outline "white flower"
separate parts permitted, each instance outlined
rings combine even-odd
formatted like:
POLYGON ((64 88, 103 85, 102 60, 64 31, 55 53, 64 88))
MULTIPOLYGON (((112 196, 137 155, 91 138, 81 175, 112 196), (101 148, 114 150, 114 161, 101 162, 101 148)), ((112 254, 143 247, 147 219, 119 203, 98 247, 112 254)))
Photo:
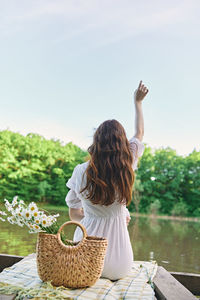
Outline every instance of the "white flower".
POLYGON ((24 201, 22 200, 20 200, 19 203, 19 205, 25 205, 24 201))
POLYGON ((15 211, 16 216, 21 217, 22 217, 22 211, 21 207, 18 207, 15 211))
POLYGON ((15 220, 18 216, 16 215, 16 211, 13 209, 11 212, 11 213, 15 220))
POLYGON ((8 217, 7 219, 10 224, 15 224, 16 222, 15 223, 15 219, 12 215, 12 217, 8 217))
POLYGON ((39 217, 39 212, 38 211, 34 211, 32 214, 32 215, 35 219, 39 217))
POLYGON ((39 225, 41 222, 40 218, 35 218, 34 220, 37 225, 39 225))
POLYGON ((28 226, 30 230, 29 233, 34 233, 43 232, 45 231, 42 231, 40 227, 36 224, 30 224, 29 222, 28 226))
MULTIPOLYGON (((12 224, 16 224, 22 228, 25 224, 29 229, 29 233, 33 233, 44 232, 48 231, 45 228, 52 226, 52 224, 56 222, 59 215, 59 214, 52 215, 48 215, 43 211, 39 211, 39 210, 35 202, 31 202, 28 206, 25 204, 23 200, 19 200, 17 196, 15 196, 12 201, 12 203, 11 203, 6 199, 4 199, 6 209, 10 212, 10 216, 8 217, 7 217, 7 221, 11 223, 12 224)), ((5 221, 6 219, 2 218, 2 216, 8 216, 5 212, 1 211, 0 212, 0 221, 5 221)))
POLYGON ((18 197, 19 196, 15 196, 13 199, 12 203, 11 204, 13 208, 17 203, 18 197))
POLYGON ((32 224, 28 222, 26 224, 32 231, 34 229, 33 224, 32 224))
POLYGON ((47 225, 50 226, 57 221, 57 216, 58 218, 59 214, 55 214, 57 215, 47 216, 47 225))
POLYGON ((50 226, 58 220, 56 218, 59 214, 51 216, 49 216, 47 218, 47 222, 48 226, 50 226))
POLYGON ((9 212, 11 213, 13 217, 16 217, 16 211, 17 210, 13 209, 9 212))
POLYGON ((48 216, 46 219, 47 223, 47 226, 45 227, 47 227, 51 226, 54 222, 54 220, 50 217, 52 216, 48 216))
POLYGON ((17 223, 16 224, 21 227, 25 226, 24 225, 24 222, 23 224, 22 220, 17 220, 17 223))
POLYGON ((46 215, 42 215, 41 218, 41 225, 44 227, 48 227, 49 225, 48 224, 48 220, 46 215))
POLYGON ((36 224, 33 225, 35 231, 36 229, 37 231, 40 230, 40 227, 36 224))
POLYGON ((33 202, 31 202, 28 207, 28 208, 32 213, 36 211, 38 211, 37 205, 33 202))
POLYGON ((60 216, 59 213, 58 214, 51 216, 55 218, 56 218, 60 216))
POLYGON ((5 216, 7 215, 4 211, 0 211, 0 215, 5 216))
POLYGON ((12 205, 11 205, 7 199, 3 200, 5 201, 5 206, 8 211, 11 212, 13 209, 12 205))
POLYGON ((31 213, 28 209, 24 209, 23 213, 23 217, 27 220, 30 220, 31 218, 31 213))

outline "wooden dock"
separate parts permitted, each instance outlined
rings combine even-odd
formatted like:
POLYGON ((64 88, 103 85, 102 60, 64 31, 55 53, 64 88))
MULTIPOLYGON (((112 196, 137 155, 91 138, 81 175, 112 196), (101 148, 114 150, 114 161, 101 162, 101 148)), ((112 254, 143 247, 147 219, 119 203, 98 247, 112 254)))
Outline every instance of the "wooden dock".
MULTIPOLYGON (((200 274, 183 273, 177 272, 169 272, 159 265, 157 272, 153 282, 154 283, 156 299, 159 300, 192 300, 197 299, 194 295, 200 295, 200 274)), ((9 267, 23 259, 25 260, 30 258, 30 254, 28 257, 8 255, 4 254, 0 254, 0 273, 4 268, 9 267)), ((16 293, 11 295, 0 295, 0 300, 11 300, 16 298, 16 293)))

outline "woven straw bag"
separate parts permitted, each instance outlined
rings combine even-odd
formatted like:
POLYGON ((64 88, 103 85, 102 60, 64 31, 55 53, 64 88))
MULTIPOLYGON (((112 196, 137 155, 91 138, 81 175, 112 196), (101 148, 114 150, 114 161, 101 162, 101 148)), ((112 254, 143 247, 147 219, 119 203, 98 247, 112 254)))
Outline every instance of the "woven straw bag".
POLYGON ((86 229, 81 223, 70 221, 63 224, 59 229, 57 234, 38 233, 36 252, 37 256, 37 268, 40 279, 44 281, 51 281, 51 284, 55 286, 63 286, 73 288, 81 288, 91 286, 100 278, 103 269, 105 256, 107 247, 107 239, 93 236, 87 236, 86 229), (71 242, 72 246, 65 245, 61 240, 60 234, 63 228, 70 224, 74 224, 80 227, 83 233, 83 239, 79 242, 71 242))

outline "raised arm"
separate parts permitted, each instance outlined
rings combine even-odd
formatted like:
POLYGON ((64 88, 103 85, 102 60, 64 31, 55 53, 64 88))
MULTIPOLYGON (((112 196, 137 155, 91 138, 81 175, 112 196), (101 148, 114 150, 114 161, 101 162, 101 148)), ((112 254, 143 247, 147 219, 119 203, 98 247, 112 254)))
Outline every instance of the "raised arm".
POLYGON ((136 129, 135 137, 142 141, 144 133, 144 121, 142 107, 142 102, 145 96, 147 95, 148 91, 148 90, 142 82, 141 80, 138 87, 135 91, 134 94, 135 112, 136 113, 135 118, 135 131, 136 129))

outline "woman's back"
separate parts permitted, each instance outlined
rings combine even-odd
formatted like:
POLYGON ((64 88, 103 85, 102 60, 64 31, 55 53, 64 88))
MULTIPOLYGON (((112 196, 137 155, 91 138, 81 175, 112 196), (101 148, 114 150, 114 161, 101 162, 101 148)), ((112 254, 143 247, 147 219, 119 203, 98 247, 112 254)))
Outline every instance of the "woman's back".
MULTIPOLYGON (((84 212, 84 218, 80 221, 86 228, 88 235, 103 237, 108 238, 108 244, 102 276, 108 278, 115 280, 126 276, 131 268, 133 260, 133 254, 126 222, 127 211, 126 206, 118 201, 117 196, 114 202, 108 206, 96 204, 93 204, 87 197, 87 191, 80 192, 86 183, 86 172, 89 162, 77 165, 75 168, 72 176, 67 183, 67 186, 71 189, 66 198, 67 205, 72 208, 82 208, 84 212)), ((138 157, 142 155, 144 148, 143 144, 137 138, 132 138, 130 141, 130 147, 132 151, 134 159, 133 169, 136 168, 138 157)), ((74 241, 80 241, 82 238, 82 231, 77 227, 74 237, 74 241)))
MULTIPOLYGON (((69 207, 69 212, 71 220, 80 221, 86 228, 88 236, 90 235, 108 238, 108 246, 106 254, 102 276, 113 280, 121 278, 127 275, 132 266, 133 258, 133 253, 127 228, 126 219, 127 212, 126 205, 131 202, 132 194, 132 188, 134 181, 134 171, 137 167, 138 157, 142 155, 144 148, 142 141, 144 130, 144 126, 142 108, 142 101, 148 92, 148 89, 140 82, 138 88, 135 92, 134 96, 136 112, 136 132, 135 137, 128 141, 123 127, 117 120, 108 120, 102 123, 97 129, 94 135, 92 144, 88 149, 90 156, 89 162, 78 165, 74 170, 72 176, 67 183, 70 190, 66 198, 66 202, 69 207)), ((77 228, 73 240, 78 241, 82 239, 82 234, 79 228, 77 228)))

